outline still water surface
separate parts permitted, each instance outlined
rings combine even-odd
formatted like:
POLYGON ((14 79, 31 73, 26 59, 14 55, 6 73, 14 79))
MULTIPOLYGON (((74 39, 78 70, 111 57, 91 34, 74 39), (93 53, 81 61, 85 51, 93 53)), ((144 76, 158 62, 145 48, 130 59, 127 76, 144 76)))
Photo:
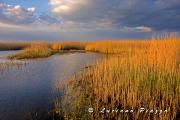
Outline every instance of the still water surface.
MULTIPOLYGON (((21 62, 26 64, 14 66, 6 71, 0 73, 0 120, 18 120, 41 119, 45 119, 47 112, 51 110, 53 106, 52 107, 53 100, 57 93, 57 90, 62 86, 64 82, 71 78, 74 74, 84 69, 85 65, 93 65, 98 60, 103 57, 101 55, 94 53, 66 53, 68 54, 56 55, 52 56, 48 58, 32 60, 20 61, 14 61, 18 63, 17 64, 21 62)), ((8 52, 4 53, 0 51, 0 63, 6 61, 5 56, 8 52)))

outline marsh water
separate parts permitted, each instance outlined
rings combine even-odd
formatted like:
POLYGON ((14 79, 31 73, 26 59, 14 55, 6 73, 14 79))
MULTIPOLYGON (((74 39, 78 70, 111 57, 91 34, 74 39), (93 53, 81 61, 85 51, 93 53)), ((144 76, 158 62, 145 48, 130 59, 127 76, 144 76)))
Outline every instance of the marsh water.
MULTIPOLYGON (((4 71, 0 73, 0 120, 29 120, 33 119, 38 120, 42 120, 46 119, 46 115, 53 107, 53 102, 57 94, 61 96, 63 93, 62 88, 69 79, 75 74, 82 70, 88 65, 94 65, 96 61, 100 59, 102 56, 98 54, 94 53, 65 53, 67 54, 55 55, 48 58, 29 60, 11 61, 11 63, 18 64, 8 68, 8 70, 5 69, 4 71)), ((8 51, 0 51, 0 64, 10 61, 5 58, 7 54, 11 54, 17 51, 6 52, 8 51)))

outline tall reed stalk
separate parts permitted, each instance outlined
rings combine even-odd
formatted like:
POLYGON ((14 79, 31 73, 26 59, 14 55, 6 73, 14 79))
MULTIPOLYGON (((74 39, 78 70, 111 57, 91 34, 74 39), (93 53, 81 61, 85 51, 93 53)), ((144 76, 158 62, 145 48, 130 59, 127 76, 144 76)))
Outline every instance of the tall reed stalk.
POLYGON ((66 108, 71 107, 71 109, 65 109, 66 116, 70 118, 77 119, 81 118, 92 119, 129 119, 142 120, 146 119, 148 120, 152 119, 169 120, 174 120, 179 118, 180 114, 180 47, 180 43, 179 39, 173 36, 166 37, 145 41, 139 41, 101 42, 94 43, 88 46, 87 46, 86 50, 96 51, 106 53, 119 53, 109 57, 109 56, 102 61, 98 62, 95 67, 85 69, 80 77, 75 77, 70 84, 64 99, 66 108), (115 109, 131 110, 132 109, 134 110, 133 114, 131 113, 122 113, 122 114, 114 112, 115 109), (149 111, 147 113, 143 112, 143 114, 137 111, 142 107, 149 111), (109 113, 105 112, 104 114, 98 112, 104 108, 112 111, 109 113), (89 106, 90 107, 94 108, 94 113, 88 113, 87 111, 89 106), (153 108, 154 113, 149 113, 153 108), (154 110, 158 110, 157 115, 154 110), (160 115, 160 110, 164 111, 160 115))

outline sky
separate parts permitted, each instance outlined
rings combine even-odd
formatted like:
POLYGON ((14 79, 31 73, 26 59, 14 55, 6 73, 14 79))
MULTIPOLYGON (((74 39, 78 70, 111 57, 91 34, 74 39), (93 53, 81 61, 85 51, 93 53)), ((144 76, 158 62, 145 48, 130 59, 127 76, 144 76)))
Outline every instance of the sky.
POLYGON ((49 41, 58 40, 87 40, 110 39, 146 39, 159 34, 170 32, 175 32, 179 37, 180 33, 180 0, 0 0, 0 40, 51 40, 49 41))

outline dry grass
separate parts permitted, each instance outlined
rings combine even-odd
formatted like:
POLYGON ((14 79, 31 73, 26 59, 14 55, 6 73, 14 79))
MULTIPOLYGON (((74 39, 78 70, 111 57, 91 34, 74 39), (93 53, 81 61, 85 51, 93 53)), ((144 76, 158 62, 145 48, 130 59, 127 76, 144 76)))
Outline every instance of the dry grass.
POLYGON ((103 42, 98 42, 87 46, 86 50, 96 51, 104 53, 126 53, 121 56, 114 56, 105 58, 104 60, 98 63, 95 67, 86 69, 85 70, 80 77, 74 78, 68 88, 67 92, 65 96, 65 113, 66 117, 76 119, 80 118, 93 119, 142 119, 158 119, 165 120, 178 119, 180 114, 180 40, 173 36, 164 37, 147 41, 137 41, 103 42), (159 115, 160 111, 156 114, 145 113, 133 112, 135 113, 120 113, 120 116, 115 112, 108 113, 102 114, 98 111, 104 107, 107 109, 125 109, 137 111, 141 107, 148 109, 158 110, 168 111, 168 113, 163 113, 159 115), (93 114, 87 113, 88 107, 92 107, 96 110, 93 114))
MULTIPOLYGON (((108 56, 104 60, 99 62, 95 67, 88 68, 79 76, 74 78, 68 87, 64 100, 63 114, 66 119, 76 119, 80 118, 85 119, 147 119, 159 119, 163 120, 178 119, 180 115, 180 44, 180 39, 170 35, 164 36, 157 39, 136 41, 131 40, 127 41, 111 41, 89 42, 85 43, 79 42, 62 42, 31 44, 31 47, 27 48, 15 55, 10 56, 9 58, 23 59, 28 58, 32 58, 47 57, 51 55, 55 52, 58 52, 64 50, 84 50, 109 54, 113 54, 112 56, 108 56), (134 109, 136 112, 141 106, 147 109, 168 110, 168 113, 162 113, 161 115, 155 114, 134 112, 133 114, 123 114, 119 115, 115 112, 111 113, 100 114, 99 110, 105 107, 107 109, 134 109), (87 113, 88 107, 93 107, 95 110, 93 114, 87 113)), ((9 47, 14 49, 19 47, 9 47)))
MULTIPOLYGON (((26 44, 27 45, 26 47, 24 46, 20 49, 23 49, 24 50, 14 55, 11 55, 7 58, 14 59, 24 59, 39 58, 48 57, 56 53, 72 52, 83 51, 85 50, 85 47, 87 43, 83 42, 31 42, 27 43, 26 44)), ((12 47, 10 46, 12 45, 8 46, 9 44, 6 43, 7 46, 6 46, 4 50, 8 50, 8 47, 12 47)), ((14 42, 14 47, 17 48, 18 48, 20 43, 18 44, 15 44, 14 42)), ((25 43, 21 43, 23 45, 25 45, 25 44, 25 43)))
POLYGON ((62 44, 59 42, 55 42, 51 43, 51 49, 54 51, 58 51, 62 50, 62 44))
POLYGON ((49 44, 41 43, 35 43, 37 44, 32 44, 30 47, 25 49, 18 53, 14 55, 11 55, 7 58, 14 59, 28 59, 37 58, 41 58, 48 57, 52 55, 52 52, 48 45, 49 44))

